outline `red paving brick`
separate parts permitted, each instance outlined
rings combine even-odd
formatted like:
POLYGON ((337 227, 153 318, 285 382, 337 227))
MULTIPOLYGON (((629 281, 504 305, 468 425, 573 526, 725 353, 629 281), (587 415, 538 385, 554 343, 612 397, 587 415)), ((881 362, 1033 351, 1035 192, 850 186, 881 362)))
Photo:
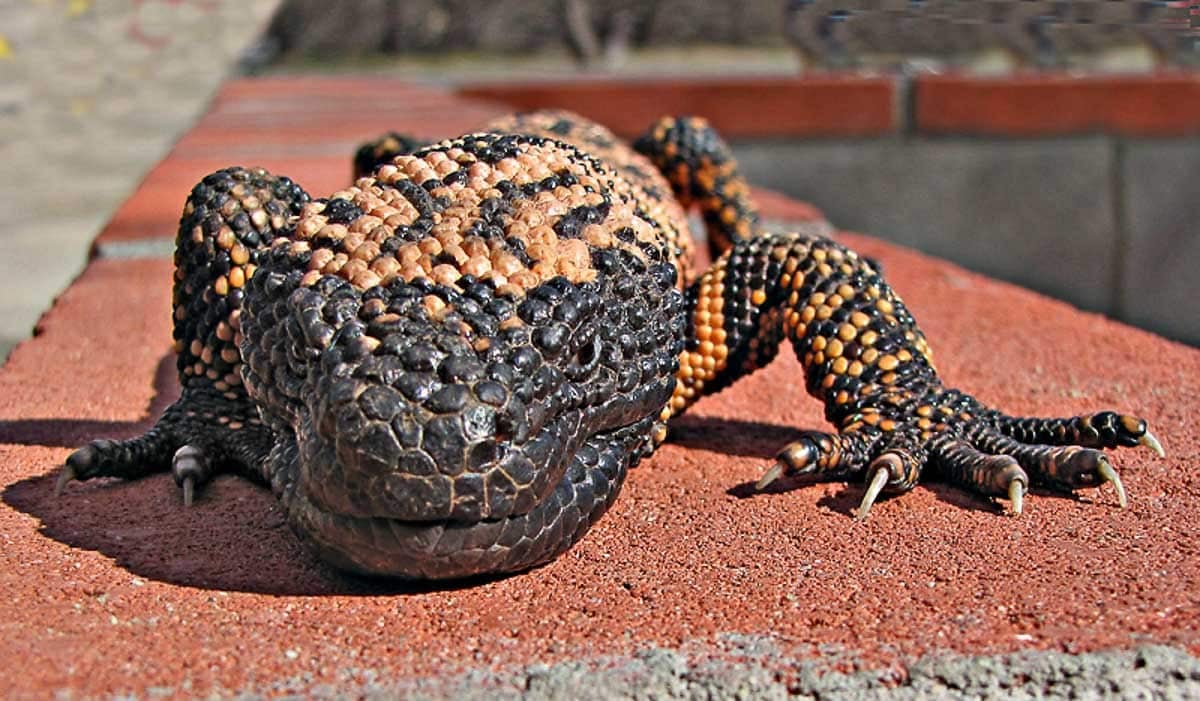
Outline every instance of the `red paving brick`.
MULTIPOLYGON (((834 483, 746 496, 771 455, 801 427, 823 427, 821 407, 804 393, 797 363, 788 351, 768 369, 699 404, 673 428, 673 440, 632 474, 615 506, 578 546, 548 565, 522 575, 447 589, 386 584, 344 577, 317 562, 293 537, 268 492, 235 478, 218 478, 188 510, 168 477, 73 485, 58 500, 51 494, 57 470, 70 449, 94 437, 136 435, 176 392, 169 355, 169 263, 164 260, 94 260, 39 324, 39 336, 20 345, 0 372, 0 583, 1 659, 20 662, 21 674, 0 675, 0 696, 101 695, 166 687, 187 695, 267 688, 280 679, 296 693, 326 682, 349 690, 369 677, 395 680, 480 666, 499 667, 630 652, 642 646, 713 642, 723 633, 770 634, 783 650, 804 657, 828 643, 870 668, 902 663, 930 653, 977 653, 1037 649, 1080 651, 1166 641, 1200 653, 1200 474, 1191 468, 1200 456, 1200 433, 1193 413, 1200 394, 1200 352, 913 252, 846 233, 842 240, 881 262, 923 326, 946 380, 1017 414, 1068 414, 1115 406, 1147 416, 1168 451, 1166 461, 1139 450, 1116 454, 1130 495, 1130 508, 1118 510, 1111 490, 1089 490, 1074 498, 1036 493, 1019 519, 1006 518, 994 505, 936 484, 879 504, 865 523, 850 518, 862 486, 834 483)), ((139 206, 146 221, 176 219, 179 200, 164 201, 159 215, 148 200, 139 206)), ((250 90, 244 80, 226 88, 224 100, 250 90)))
POLYGON ((444 91, 386 79, 273 78, 229 81, 216 95, 208 112, 176 144, 166 159, 150 170, 137 190, 122 204, 96 241, 100 244, 133 239, 173 237, 182 203, 195 183, 213 170, 233 165, 260 166, 292 178, 314 194, 328 194, 350 182, 350 156, 357 145, 392 129, 428 139, 466 132, 509 110, 504 106, 479 100, 457 97, 444 91))
POLYGON ((846 75, 816 78, 746 77, 697 80, 665 79, 584 79, 468 85, 459 90, 463 96, 499 101, 521 110, 555 107, 571 110, 604 123, 623 137, 635 137, 662 114, 704 115, 718 130, 730 137, 774 137, 880 136, 897 130, 896 87, 894 78, 846 75))
MULTIPOLYGON (((358 145, 391 129, 428 139, 469 132, 512 107, 386 79, 328 79, 271 78, 228 82, 214 99, 210 110, 179 141, 168 156, 149 171, 136 191, 122 203, 96 241, 100 244, 139 239, 173 237, 183 201, 196 182, 212 171, 233 165, 258 166, 290 177, 315 195, 326 195, 348 184, 351 176, 349 156, 358 145)), ((812 207, 763 190, 763 204, 773 206, 776 216, 799 220, 816 220, 822 215, 812 207)), ((641 122, 642 129, 662 113, 641 122)))

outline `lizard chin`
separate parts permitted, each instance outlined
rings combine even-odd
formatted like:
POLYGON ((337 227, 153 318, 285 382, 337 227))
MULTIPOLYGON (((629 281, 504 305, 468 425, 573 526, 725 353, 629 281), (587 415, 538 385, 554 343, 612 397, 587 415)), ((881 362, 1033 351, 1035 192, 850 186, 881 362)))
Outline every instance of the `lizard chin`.
POLYGON ((559 478, 546 495, 525 512, 474 520, 452 518, 418 521, 375 516, 356 516, 332 512, 308 497, 298 480, 279 486, 290 525, 324 560, 341 569, 363 575, 408 579, 451 579, 524 570, 548 561, 580 539, 616 498, 628 469, 652 450, 653 417, 646 417, 627 425, 597 433, 581 441, 576 449, 564 457, 559 478))

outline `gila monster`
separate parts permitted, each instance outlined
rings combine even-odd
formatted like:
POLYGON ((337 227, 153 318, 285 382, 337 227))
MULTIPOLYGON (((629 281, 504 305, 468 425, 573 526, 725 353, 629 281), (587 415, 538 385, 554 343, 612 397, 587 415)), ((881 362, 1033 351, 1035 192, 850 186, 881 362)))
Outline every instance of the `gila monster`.
POLYGON ((269 483, 293 529, 325 560, 346 571, 404 578, 440 579, 522 570, 546 562, 576 543, 613 502, 628 471, 666 438, 666 421, 770 361, 786 338, 803 364, 806 390, 821 400, 835 432, 808 430, 784 447, 757 487, 786 475, 867 483, 857 517, 865 517, 881 492, 905 492, 922 478, 946 480, 981 495, 1006 498, 1017 515, 1029 484, 1072 490, 1112 482, 1122 507, 1126 500, 1118 475, 1100 448, 1142 445, 1163 452, 1142 419, 1109 411, 1062 419, 1012 418, 939 381, 925 337, 876 264, 829 239, 808 234, 765 232, 727 144, 700 118, 663 118, 629 148, 604 128, 565 112, 539 112, 505 118, 467 136, 426 145, 393 134, 358 151, 354 186, 315 200, 291 180, 260 169, 229 168, 209 175, 190 192, 178 231, 172 304, 181 396, 145 435, 125 441, 96 440, 69 456, 57 486, 102 475, 131 479, 169 468, 189 505, 197 487, 222 470, 269 483), (701 211, 714 261, 705 271, 693 271, 686 210, 701 211))

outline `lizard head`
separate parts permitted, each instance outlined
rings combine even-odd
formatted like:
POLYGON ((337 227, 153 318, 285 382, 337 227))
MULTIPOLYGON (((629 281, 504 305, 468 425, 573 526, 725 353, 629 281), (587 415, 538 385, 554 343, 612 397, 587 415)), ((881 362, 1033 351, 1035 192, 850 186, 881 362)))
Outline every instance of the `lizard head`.
POLYGON ((463 275, 446 284, 424 275, 363 288, 339 275, 311 275, 311 252, 285 241, 256 283, 277 300, 278 312, 246 314, 249 324, 276 319, 274 332, 264 326, 253 333, 277 344, 249 352, 250 390, 270 407, 272 391, 293 396, 282 422, 290 424, 296 440, 285 500, 293 526, 318 547, 324 557, 351 570, 395 576, 448 577, 524 568, 552 557, 579 538, 615 497, 627 467, 652 449, 652 436, 674 387, 685 317, 674 265, 651 263, 623 248, 589 249, 587 275, 549 277, 524 289, 463 275))

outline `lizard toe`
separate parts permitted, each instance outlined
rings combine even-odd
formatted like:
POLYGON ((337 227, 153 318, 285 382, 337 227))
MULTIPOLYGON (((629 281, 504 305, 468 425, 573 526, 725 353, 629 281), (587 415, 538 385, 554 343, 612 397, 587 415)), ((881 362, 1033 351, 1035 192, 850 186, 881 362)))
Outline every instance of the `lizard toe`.
POLYGON ((183 501, 185 506, 191 506, 193 502, 196 488, 209 480, 212 476, 212 461, 205 450, 197 446, 189 444, 181 447, 175 452, 172 460, 171 473, 176 483, 182 490, 183 501))
POLYGON ((760 491, 781 477, 811 476, 819 480, 836 480, 860 474, 866 465, 871 447, 878 437, 877 433, 862 431, 838 434, 810 430, 802 433, 799 439, 785 446, 777 455, 776 460, 754 486, 760 491))
POLYGON ((1010 503, 1010 515, 1020 515, 1024 506, 1024 497, 1030 482, 1030 476, 1016 459, 1008 455, 984 451, 950 434, 945 434, 931 441, 931 460, 942 478, 975 493, 991 497, 1006 497, 1010 503))
POLYGON ((1119 505, 1124 508, 1128 502, 1126 491, 1117 471, 1105 453, 1098 449, 1073 445, 1047 445, 1023 443, 994 433, 986 433, 977 437, 975 442, 981 449, 1009 456, 1028 472, 1033 482, 1057 490, 1069 492, 1088 487, 1098 487, 1106 483, 1111 483, 1116 492, 1119 505))

